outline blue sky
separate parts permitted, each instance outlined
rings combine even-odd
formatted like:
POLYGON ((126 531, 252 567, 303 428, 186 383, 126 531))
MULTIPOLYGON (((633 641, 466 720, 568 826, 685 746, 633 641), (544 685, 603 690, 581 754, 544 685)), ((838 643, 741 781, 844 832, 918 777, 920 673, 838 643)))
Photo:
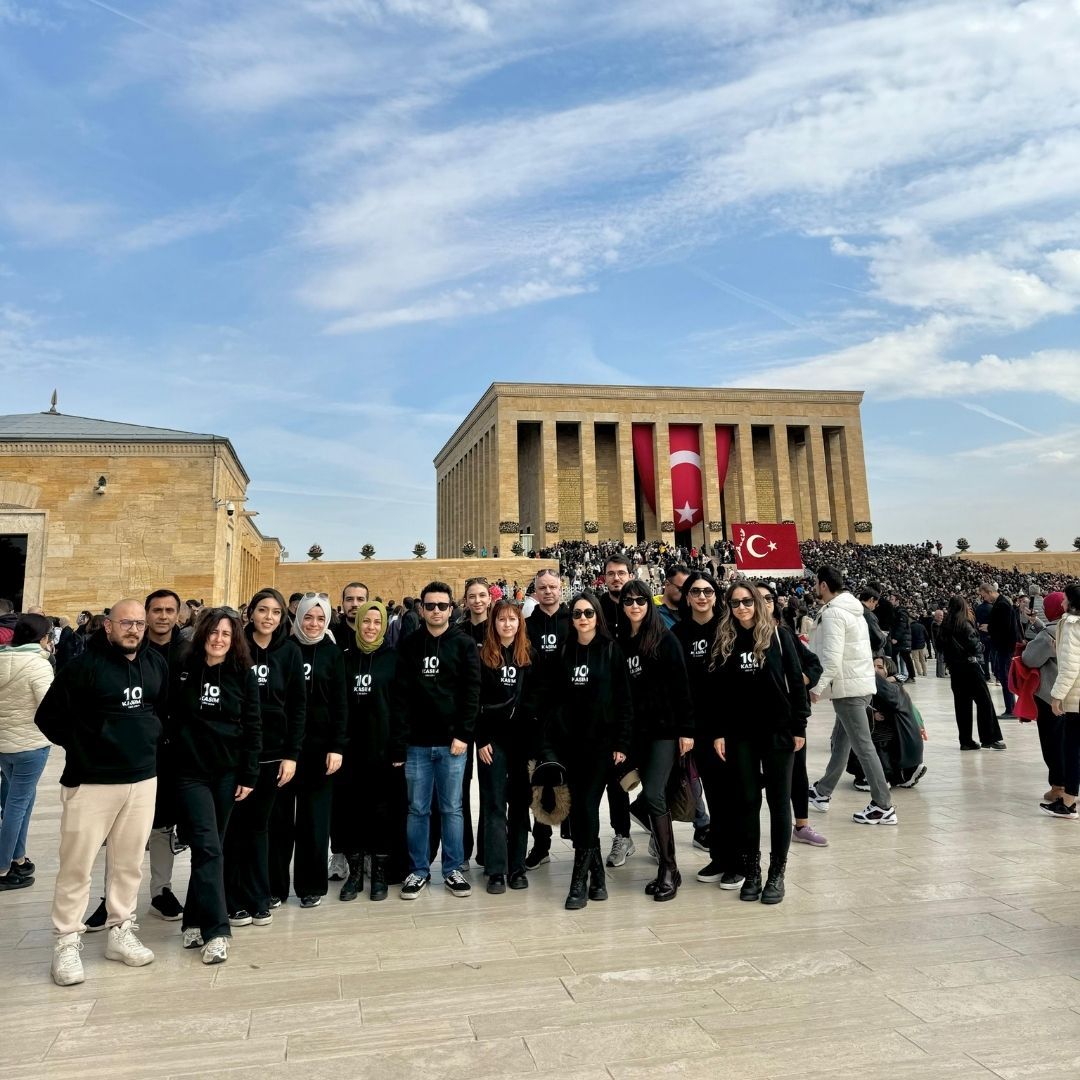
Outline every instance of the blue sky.
POLYGON ((63 412, 227 434, 254 480, 249 495, 260 526, 298 555, 317 540, 329 557, 352 558, 365 541, 389 558, 434 537, 434 453, 493 379, 861 389, 876 539, 967 538, 984 550, 1002 533, 1023 550, 1040 534, 1063 548, 1080 532, 1080 123, 1080 24, 1072 2, 635 0, 604 4, 543 0, 54 0, 0 0, 0 379, 4 413, 44 409, 55 385, 63 412))

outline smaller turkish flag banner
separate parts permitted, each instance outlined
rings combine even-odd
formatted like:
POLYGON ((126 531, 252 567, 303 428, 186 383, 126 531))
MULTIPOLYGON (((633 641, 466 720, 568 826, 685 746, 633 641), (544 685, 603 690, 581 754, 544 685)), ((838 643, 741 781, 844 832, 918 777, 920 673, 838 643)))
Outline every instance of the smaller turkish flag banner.
POLYGON ((796 527, 792 524, 772 524, 749 523, 732 525, 732 539, 736 549, 736 565, 738 570, 752 576, 758 576, 766 573, 779 576, 801 574, 803 566, 796 527))

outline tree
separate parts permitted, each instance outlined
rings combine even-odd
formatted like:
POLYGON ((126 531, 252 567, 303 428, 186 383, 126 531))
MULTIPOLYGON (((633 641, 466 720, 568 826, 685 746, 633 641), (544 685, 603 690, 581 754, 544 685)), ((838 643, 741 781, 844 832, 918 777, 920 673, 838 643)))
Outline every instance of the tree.
POLYGON ((365 560, 370 559, 375 555, 376 549, 369 543, 365 543, 360 550, 360 553, 365 560))
POLYGON ((1037 550, 1041 552, 1048 550, 1049 545, 1047 541, 1044 537, 1039 537, 1034 540, 1034 545, 1037 550))
POLYGON ((524 545, 518 540, 511 545, 511 551, 516 556, 522 556, 524 552, 524 545))
POLYGON ((316 561, 321 558, 324 553, 320 545, 314 542, 308 550, 307 554, 312 561, 316 561))
POLYGON ((426 544, 422 542, 417 542, 412 549, 414 556, 418 559, 423 559, 428 551, 426 544))
POLYGON ((999 537, 995 543, 998 550, 1004 552, 1008 550, 1010 546, 1010 542, 1004 537, 999 537))
POLYGON ((960 537, 956 542, 956 546, 959 551, 964 552, 970 549, 970 543, 966 538, 960 537))
POLYGON ((1080 536, 1073 539, 1073 546, 1075 550, 1080 551, 1080 536))
POLYGON ((477 550, 475 544, 471 541, 466 541, 462 547, 462 555, 468 558, 474 556, 477 550))

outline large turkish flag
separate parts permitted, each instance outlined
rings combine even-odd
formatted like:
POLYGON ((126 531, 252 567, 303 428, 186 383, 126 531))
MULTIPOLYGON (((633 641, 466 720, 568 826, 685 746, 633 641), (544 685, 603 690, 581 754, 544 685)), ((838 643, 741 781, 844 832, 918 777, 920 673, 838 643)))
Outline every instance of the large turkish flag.
POLYGON ((672 499, 676 531, 688 529, 703 521, 702 506, 702 466, 698 425, 674 425, 669 426, 669 437, 672 499))
POLYGON ((791 574, 802 573, 803 567, 796 527, 791 524, 733 524, 732 529, 732 539, 736 549, 736 565, 738 570, 754 577, 765 573, 776 574, 791 574))

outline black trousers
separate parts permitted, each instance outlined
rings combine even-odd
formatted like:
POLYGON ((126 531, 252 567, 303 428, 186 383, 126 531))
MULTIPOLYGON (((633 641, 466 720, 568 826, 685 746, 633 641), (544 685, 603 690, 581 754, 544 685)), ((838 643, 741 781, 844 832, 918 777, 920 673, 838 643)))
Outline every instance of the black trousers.
POLYGON ((896 652, 896 656, 904 664, 907 674, 909 680, 914 681, 916 676, 916 672, 910 649, 901 649, 897 647, 896 652))
POLYGON ((609 762, 609 768, 606 784, 610 826, 616 835, 628 837, 631 829, 631 821, 629 809, 630 801, 629 794, 621 787, 621 773, 614 769, 609 762))
POLYGON ((525 869, 532 789, 529 781, 528 764, 523 755, 514 753, 496 743, 491 743, 492 761, 491 766, 478 761, 479 782, 484 833, 484 868, 488 876, 525 869))
POLYGON ((186 841, 190 847, 191 867, 188 890, 184 903, 182 929, 199 928, 204 941, 217 937, 231 937, 225 893, 223 839, 235 801, 236 782, 235 773, 229 772, 207 781, 178 779, 176 783, 177 803, 186 841))
POLYGON ((703 740, 700 745, 696 744, 693 752, 707 803, 710 817, 709 837, 710 861, 715 862, 725 870, 736 870, 740 853, 734 842, 736 821, 735 782, 731 765, 717 755, 711 741, 703 740))
POLYGON ((976 710, 979 742, 987 744, 1000 740, 1002 736, 995 709, 987 682, 979 665, 968 660, 951 668, 951 687, 954 703, 955 718, 961 746, 972 742, 972 705, 976 710))
MULTIPOLYGON (((475 744, 470 742, 465 752, 466 760, 462 786, 463 851, 465 860, 471 859, 475 851, 478 863, 484 865, 484 831, 482 814, 479 820, 477 829, 474 837, 471 795, 471 790, 474 773, 475 744)), ((430 860, 434 862, 441 843, 441 813, 436 794, 433 790, 429 831, 430 841, 430 860)))
POLYGON ((270 851, 270 888, 273 896, 285 901, 290 891, 290 863, 292 867, 292 882, 297 896, 325 896, 328 890, 328 856, 331 806, 333 794, 332 777, 326 775, 326 753, 301 754, 294 779, 278 791, 271 818, 270 851))
POLYGON ((1037 716, 1037 726, 1043 759, 1047 767, 1050 787, 1064 787, 1066 780, 1064 757, 1065 744, 1064 739, 1064 716, 1055 716, 1048 702, 1036 696, 1037 716))
POLYGON ((278 792, 277 779, 280 762, 262 763, 256 786, 248 797, 235 805, 224 839, 226 901, 229 912, 245 910, 252 913, 268 911, 271 894, 269 874, 269 826, 278 792))
POLYGON ((404 783, 404 770, 384 761, 364 762, 354 755, 354 768, 343 784, 335 775, 333 821, 337 830, 341 853, 351 855, 364 853, 386 857, 403 849, 408 806, 404 783))
POLYGON ((726 742, 728 758, 733 767, 738 811, 737 844, 743 853, 752 856, 760 852, 761 777, 764 776, 766 798, 770 813, 770 850, 773 859, 779 861, 786 859, 790 843, 792 826, 791 781, 794 750, 774 748, 763 740, 744 737, 729 737, 726 742))
MULTIPOLYGON (((585 850, 599 847, 599 814, 600 804, 611 773, 612 758, 609 749, 604 751, 584 752, 567 761, 567 777, 571 800, 570 818, 574 849, 585 850)), ((629 803, 627 799, 627 820, 629 803)))
POLYGON ((808 797, 809 785, 806 763, 807 744, 804 739, 803 747, 794 753, 792 772, 791 797, 794 818, 804 820, 808 818, 809 795, 808 797))
POLYGON ((667 786, 678 755, 677 743, 673 738, 651 740, 639 747, 635 755, 639 765, 639 773, 642 782, 641 791, 633 802, 643 818, 661 817, 668 812, 667 797, 667 786))

